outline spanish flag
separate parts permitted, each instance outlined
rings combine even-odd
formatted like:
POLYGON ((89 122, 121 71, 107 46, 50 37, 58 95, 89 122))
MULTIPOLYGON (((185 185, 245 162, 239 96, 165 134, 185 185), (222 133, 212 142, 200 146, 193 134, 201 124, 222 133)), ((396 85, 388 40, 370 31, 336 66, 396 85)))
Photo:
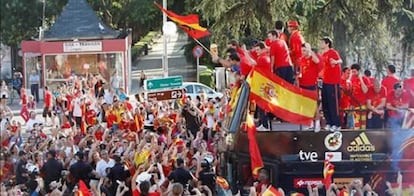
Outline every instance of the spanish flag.
POLYGON ((315 115, 317 108, 317 92, 302 89, 287 82, 281 78, 267 71, 258 68, 254 68, 247 80, 251 88, 250 97, 251 100, 256 102, 258 106, 272 113, 276 116, 284 120, 295 124, 310 125, 315 115))
POLYGON ((259 170, 264 166, 260 152, 256 139, 255 135, 256 133, 256 127, 253 120, 253 116, 251 114, 247 114, 246 121, 246 127, 248 136, 249 144, 249 150, 251 161, 251 168, 253 177, 257 178, 259 170))
POLYGON ((91 196, 91 194, 89 190, 83 180, 79 180, 78 187, 77 196, 91 196))
POLYGON ((282 196, 282 192, 281 194, 276 188, 271 185, 262 193, 262 196, 282 196))
POLYGON ((210 32, 205 28, 199 25, 199 16, 195 14, 191 14, 186 16, 182 16, 175 13, 171 11, 165 9, 160 5, 158 3, 154 2, 154 3, 161 11, 167 15, 167 17, 178 24, 180 28, 181 28, 191 37, 195 39, 199 39, 206 36, 210 35, 210 32))
POLYGON ((334 165, 332 164, 327 160, 325 160, 324 163, 323 175, 324 177, 324 184, 326 189, 330 189, 329 188, 332 183, 332 177, 334 173, 334 165))

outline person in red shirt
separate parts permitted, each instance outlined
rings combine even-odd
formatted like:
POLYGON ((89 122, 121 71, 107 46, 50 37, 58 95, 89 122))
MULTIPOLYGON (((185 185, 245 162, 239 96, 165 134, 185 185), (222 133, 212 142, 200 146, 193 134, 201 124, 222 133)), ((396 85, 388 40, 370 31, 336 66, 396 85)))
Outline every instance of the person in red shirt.
POLYGON ((92 104, 88 102, 87 104, 86 113, 86 118, 85 116, 87 124, 87 125, 91 126, 95 125, 97 121, 96 122, 97 118, 97 115, 94 109, 92 109, 90 105, 92 104))
POLYGON ((50 91, 49 91, 47 86, 45 86, 44 89, 44 107, 42 117, 43 115, 44 121, 47 125, 51 125, 49 124, 47 124, 47 118, 48 116, 51 120, 52 125, 54 125, 54 121, 52 117, 52 95, 50 91))
POLYGON ((367 129, 380 129, 384 127, 384 119, 385 109, 387 94, 385 87, 380 84, 379 80, 374 80, 373 86, 370 87, 367 94, 367 107, 368 111, 367 118, 367 129))
POLYGON ((286 81, 292 84, 294 83, 294 79, 291 59, 289 55, 289 51, 287 46, 286 43, 278 38, 278 33, 274 30, 272 30, 268 32, 268 37, 271 42, 270 51, 271 64, 273 69, 273 73, 280 77, 286 81))
POLYGON ((286 44, 288 44, 288 37, 284 32, 284 25, 283 21, 278 20, 278 21, 275 22, 275 30, 278 32, 279 38, 280 39, 284 41, 285 41, 286 44))
POLYGON ((401 128, 403 119, 408 107, 409 103, 409 95, 402 87, 400 83, 396 83, 394 86, 394 90, 387 95, 386 106, 386 107, 388 111, 388 126, 391 128, 401 128))
POLYGON ((322 105, 323 111, 326 121, 326 125, 325 129, 333 131, 336 131, 340 129, 340 122, 338 106, 339 106, 340 94, 341 69, 342 60, 337 51, 332 48, 332 40, 327 37, 321 39, 320 43, 320 47, 322 51, 322 60, 324 72, 323 78, 322 97, 322 105))
POLYGON ((249 63, 249 62, 245 56, 239 56, 239 54, 237 53, 231 53, 229 57, 230 61, 233 65, 238 66, 240 69, 241 80, 244 80, 250 72, 252 70, 252 66, 249 63))
POLYGON ((350 96, 352 93, 352 85, 350 80, 351 72, 349 67, 344 67, 342 70, 341 80, 340 85, 341 91, 339 107, 340 109, 340 113, 341 127, 344 128, 354 127, 353 119, 349 118, 347 118, 353 116, 348 112, 343 111, 345 110, 349 110, 351 105, 351 100, 350 96))
POLYGON ((305 41, 301 34, 299 30, 299 25, 298 21, 293 20, 288 22, 288 31, 290 35, 289 44, 290 54, 293 64, 297 66, 302 55, 302 44, 306 43, 305 42, 305 41))
POLYGON ((394 86, 395 84, 400 82, 400 79, 396 76, 395 75, 396 71, 396 67, 393 65, 389 65, 387 68, 387 76, 384 78, 383 79, 381 83, 386 89, 388 93, 389 93, 394 90, 394 86))
POLYGON ((255 49, 258 56, 256 60, 256 68, 258 68, 270 72, 272 71, 271 66, 271 62, 269 54, 267 49, 264 43, 262 42, 260 42, 256 44, 254 49, 255 49))
POLYGON ((302 51, 303 55, 300 59, 298 64, 300 68, 299 82, 299 86, 302 88, 309 90, 317 90, 317 81, 318 75, 320 71, 322 68, 322 63, 321 58, 319 55, 312 51, 311 45, 308 43, 304 43, 302 46, 302 51))
POLYGON ((410 108, 414 108, 414 68, 412 68, 411 71, 411 76, 408 78, 404 80, 404 84, 403 85, 405 90, 406 90, 410 97, 410 102, 409 106, 410 108))
POLYGON ((355 124, 354 128, 358 130, 361 129, 366 129, 366 96, 368 92, 368 88, 370 85, 370 83, 367 77, 362 76, 360 72, 361 68, 362 67, 358 64, 352 64, 351 67, 351 79, 352 89, 351 104, 354 110, 355 110, 354 115, 354 120, 355 124))
POLYGON ((373 85, 376 79, 373 77, 372 76, 371 71, 369 70, 365 70, 364 72, 364 76, 367 77, 371 85, 372 84, 373 85))

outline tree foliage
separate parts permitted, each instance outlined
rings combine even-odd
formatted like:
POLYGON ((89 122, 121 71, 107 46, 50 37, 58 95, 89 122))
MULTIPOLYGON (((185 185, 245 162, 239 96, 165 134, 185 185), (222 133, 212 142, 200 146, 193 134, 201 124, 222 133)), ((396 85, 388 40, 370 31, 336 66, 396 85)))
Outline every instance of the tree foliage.
POLYGON ((265 32, 272 28, 274 20, 282 20, 297 19, 301 24, 301 28, 306 40, 315 46, 321 36, 333 36, 335 46, 347 64, 358 61, 367 68, 382 71, 387 62, 389 49, 393 40, 400 41, 408 56, 412 53, 412 46, 414 34, 414 13, 412 0, 375 0, 353 1, 331 0, 259 0, 255 1, 251 0, 235 1, 237 0, 217 1, 204 0, 193 2, 194 10, 200 12, 213 33, 212 41, 223 46, 225 41, 231 38, 240 39, 251 36, 264 39, 265 32))

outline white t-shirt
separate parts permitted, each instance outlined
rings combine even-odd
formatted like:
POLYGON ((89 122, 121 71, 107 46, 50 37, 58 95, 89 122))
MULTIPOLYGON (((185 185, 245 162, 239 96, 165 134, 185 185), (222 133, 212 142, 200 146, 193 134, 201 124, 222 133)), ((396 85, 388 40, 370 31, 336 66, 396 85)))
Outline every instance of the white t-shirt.
POLYGON ((100 175, 98 176, 105 177, 107 176, 106 169, 107 167, 111 168, 115 165, 115 161, 113 159, 109 159, 109 160, 107 163, 104 159, 100 159, 102 160, 99 160, 96 166, 96 172, 100 175))
POLYGON ((76 117, 82 117, 81 101, 82 100, 78 97, 76 97, 73 101, 73 107, 74 105, 73 112, 73 116, 76 117))

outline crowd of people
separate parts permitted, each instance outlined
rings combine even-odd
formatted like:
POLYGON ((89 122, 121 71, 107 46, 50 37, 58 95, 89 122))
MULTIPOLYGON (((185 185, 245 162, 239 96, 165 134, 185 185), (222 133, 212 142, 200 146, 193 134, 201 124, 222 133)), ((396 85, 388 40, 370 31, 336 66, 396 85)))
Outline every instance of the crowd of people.
MULTIPOLYGON (((229 184, 221 176, 226 168, 225 153, 228 149, 226 140, 227 134, 222 128, 227 113, 231 93, 226 93, 224 97, 208 98, 205 92, 200 92, 195 101, 186 96, 181 99, 169 101, 146 100, 142 92, 132 97, 128 96, 115 77, 108 81, 98 74, 89 74, 85 76, 74 75, 54 89, 47 86, 43 87, 44 99, 42 119, 39 118, 34 110, 38 101, 37 89, 33 85, 33 95, 27 95, 22 83, 17 84, 22 106, 21 116, 27 121, 23 125, 16 120, 6 102, 7 96, 2 94, 0 103, 1 133, 0 169, 1 195, 182 195, 231 195, 229 184), (27 138, 22 137, 23 131, 27 134, 27 138)), ((357 64, 347 67, 341 67, 342 61, 340 55, 333 48, 331 38, 323 38, 320 43, 321 55, 313 50, 310 44, 305 42, 299 31, 299 24, 295 21, 288 22, 289 40, 283 30, 283 23, 277 21, 275 30, 269 31, 266 42, 259 42, 249 51, 241 46, 234 39, 229 43, 227 51, 228 58, 222 59, 213 54, 213 61, 231 69, 237 81, 235 88, 246 78, 253 66, 272 72, 288 82, 309 90, 317 90, 321 87, 322 109, 326 123, 326 130, 337 131, 343 128, 380 128, 384 126, 401 127, 403 116, 401 112, 413 106, 414 69, 410 78, 401 83, 395 74, 396 70, 393 65, 388 66, 388 76, 381 82, 361 73, 361 66, 357 64)), ((262 170, 258 184, 251 184, 250 195, 261 194, 268 189, 269 174, 262 170)), ((271 122, 268 112, 257 108, 257 130, 269 130, 271 122)), ((319 114, 315 114, 315 120, 312 128, 319 132, 321 124, 319 114)), ((340 195, 336 187, 332 184, 330 195, 340 195)), ((372 192, 367 185, 364 190, 358 183, 361 192, 372 192)), ((145 81, 146 75, 142 72, 140 86, 145 81)), ((312 187, 308 189, 310 195, 317 195, 312 187)), ((32 77, 31 83, 36 85, 36 78, 32 77)))
MULTIPOLYGON (((42 119, 37 116, 33 108, 29 108, 25 126, 17 121, 8 108, 5 95, 2 97, 1 106, 2 121, 1 138, 2 145, 0 158, 2 193, 18 190, 32 194, 68 195, 81 191, 80 182, 84 183, 89 191, 96 195, 149 195, 164 194, 179 195, 183 192, 202 193, 208 195, 216 195, 216 177, 221 171, 220 154, 226 151, 225 134, 219 130, 224 117, 222 113, 226 99, 219 98, 209 99, 202 91, 195 101, 186 96, 182 99, 169 101, 158 101, 146 100, 141 93, 130 98, 114 81, 106 81, 99 74, 84 76, 74 76, 51 91, 45 85, 42 119), (28 138, 22 138, 22 130, 29 134, 28 138)), ((27 108, 29 101, 24 88, 21 89, 22 108, 27 108)), ((143 73, 141 83, 146 79, 143 73)))
MULTIPOLYGON (((268 31, 268 37, 263 41, 256 41, 252 49, 248 50, 236 40, 231 40, 228 44, 226 52, 227 58, 219 58, 218 54, 211 55, 213 62, 219 63, 225 67, 230 68, 235 74, 239 82, 245 80, 254 67, 276 75, 287 82, 298 86, 303 89, 317 91, 320 96, 320 110, 324 117, 325 130, 336 131, 343 129, 355 129, 412 128, 414 119, 410 113, 414 114, 414 75, 414 69, 410 70, 411 74, 405 79, 401 79, 396 75, 397 69, 393 64, 386 67, 387 74, 382 80, 372 77, 369 69, 362 72, 362 67, 358 63, 342 66, 343 61, 340 55, 333 47, 333 40, 328 37, 321 38, 319 44, 319 52, 303 39, 300 30, 300 24, 296 21, 288 21, 287 28, 290 35, 289 39, 284 31, 283 22, 277 20, 274 30, 268 31)), ((270 130, 269 114, 259 107, 256 114, 260 121, 257 130, 266 131, 270 130)), ((314 123, 307 129, 312 129, 316 132, 321 131, 321 120, 319 112, 315 116, 314 123)))

